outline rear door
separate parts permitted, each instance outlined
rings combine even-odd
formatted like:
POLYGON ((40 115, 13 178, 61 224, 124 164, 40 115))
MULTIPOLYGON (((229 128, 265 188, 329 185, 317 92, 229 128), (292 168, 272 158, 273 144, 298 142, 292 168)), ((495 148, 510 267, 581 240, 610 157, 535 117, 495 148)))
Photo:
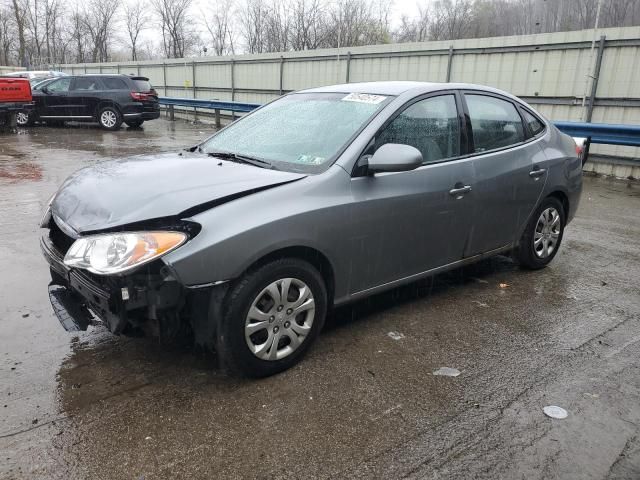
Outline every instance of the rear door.
POLYGON ((82 76, 73 78, 69 95, 69 103, 70 114, 75 118, 87 120, 93 118, 98 104, 104 92, 102 83, 99 77, 91 76, 82 76))
POLYGON ((386 143, 410 144, 422 152, 424 165, 412 171, 376 174, 372 176, 355 174, 352 180, 353 209, 352 279, 351 292, 355 294, 394 281, 408 278, 461 259, 472 224, 472 200, 463 189, 473 184, 473 168, 471 159, 462 157, 463 151, 461 136, 463 126, 458 110, 460 104, 454 92, 439 92, 439 94, 421 98, 403 108, 374 138, 365 153, 369 155, 386 143))
POLYGON ((41 101, 42 106, 39 110, 40 117, 44 119, 62 119, 70 117, 69 93, 72 77, 65 77, 57 80, 53 81, 45 87, 46 91, 43 91, 41 101))
POLYGON ((475 174, 474 199, 474 222, 469 244, 464 256, 471 256, 507 246, 517 240, 518 234, 536 205, 541 194, 546 180, 546 170, 540 166, 545 164, 546 158, 535 137, 530 136, 515 102, 508 98, 480 91, 468 91, 463 94, 471 132, 470 141, 475 174))

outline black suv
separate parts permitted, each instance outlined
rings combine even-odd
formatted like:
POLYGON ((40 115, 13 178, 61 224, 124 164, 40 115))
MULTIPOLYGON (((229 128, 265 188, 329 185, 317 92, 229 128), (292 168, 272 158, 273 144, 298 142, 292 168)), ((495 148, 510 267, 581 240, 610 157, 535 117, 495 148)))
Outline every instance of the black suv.
POLYGON ((132 127, 139 127, 145 121, 159 118, 160 112, 157 94, 146 77, 124 75, 90 74, 88 75, 68 76, 49 81, 41 88, 34 89, 33 94, 34 108, 27 117, 19 119, 21 125, 29 125, 41 120, 48 124, 61 124, 67 121, 75 121, 98 122, 103 129, 118 130, 123 122, 132 127))

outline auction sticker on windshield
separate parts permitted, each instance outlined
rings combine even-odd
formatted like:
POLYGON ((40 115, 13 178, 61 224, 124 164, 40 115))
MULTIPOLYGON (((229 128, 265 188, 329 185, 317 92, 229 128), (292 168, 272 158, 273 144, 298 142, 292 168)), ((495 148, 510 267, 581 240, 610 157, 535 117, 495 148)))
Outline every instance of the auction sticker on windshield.
POLYGON ((378 104, 384 101, 387 97, 385 96, 369 94, 357 93, 351 93, 341 99, 343 101, 347 101, 363 103, 372 104, 378 104))

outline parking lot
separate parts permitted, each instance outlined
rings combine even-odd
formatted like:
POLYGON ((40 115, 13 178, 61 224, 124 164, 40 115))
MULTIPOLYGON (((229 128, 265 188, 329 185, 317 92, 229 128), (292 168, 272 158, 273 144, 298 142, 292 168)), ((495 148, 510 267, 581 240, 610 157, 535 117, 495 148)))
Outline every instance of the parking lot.
POLYGON ((107 132, 94 127, 34 128, 0 137, 0 346, 0 431, 0 478, 94 479, 245 478, 354 478, 621 479, 640 478, 640 193, 639 183, 587 177, 577 217, 568 228, 558 256, 548 268, 535 272, 521 270, 507 257, 499 257, 333 311, 319 340, 304 361, 287 372, 262 380, 235 380, 221 373, 212 357, 184 346, 162 347, 153 339, 116 337, 97 326, 75 336, 64 331, 52 313, 47 294, 49 271, 40 253, 38 223, 46 202, 67 175, 83 166, 121 156, 158 152, 192 145, 210 134, 212 127, 162 119, 135 129, 107 132), (570 413, 565 420, 552 420, 542 413, 546 405, 560 405, 570 413), (461 371, 457 377, 432 375, 443 366, 461 371))

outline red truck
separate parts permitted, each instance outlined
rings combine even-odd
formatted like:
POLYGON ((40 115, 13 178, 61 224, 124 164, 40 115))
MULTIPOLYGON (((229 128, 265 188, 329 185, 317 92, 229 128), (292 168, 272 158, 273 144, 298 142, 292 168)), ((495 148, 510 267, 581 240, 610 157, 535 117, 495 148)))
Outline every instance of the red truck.
POLYGON ((25 78, 9 77, 0 77, 0 129, 7 128, 13 128, 16 124, 16 114, 21 111, 29 110, 32 106, 32 99, 31 88, 29 80, 25 78))

